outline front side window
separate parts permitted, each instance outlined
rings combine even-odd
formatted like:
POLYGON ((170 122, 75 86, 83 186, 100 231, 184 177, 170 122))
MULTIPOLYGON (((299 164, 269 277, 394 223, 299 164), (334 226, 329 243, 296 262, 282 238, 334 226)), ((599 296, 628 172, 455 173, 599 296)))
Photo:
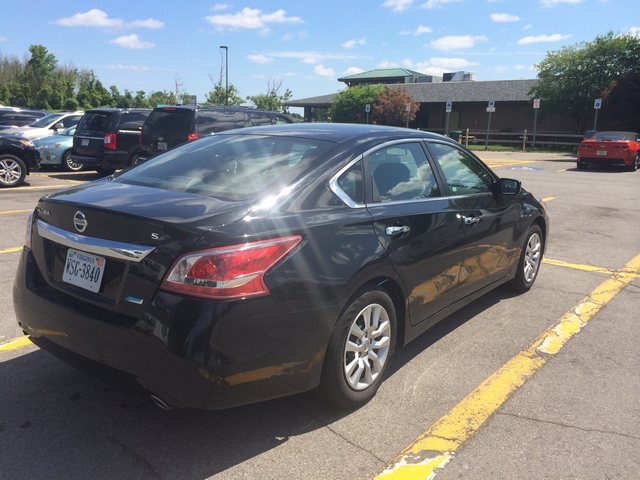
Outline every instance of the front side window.
POLYGON ((486 169, 472 157, 465 152, 451 145, 436 143, 430 143, 428 147, 433 156, 440 166, 444 174, 450 193, 455 196, 481 193, 488 192, 492 190, 493 179, 486 169))
POLYGON ((419 143, 404 143, 391 146, 378 150, 368 157, 374 185, 373 201, 389 202, 419 199, 441 196, 433 172, 422 147, 419 143))

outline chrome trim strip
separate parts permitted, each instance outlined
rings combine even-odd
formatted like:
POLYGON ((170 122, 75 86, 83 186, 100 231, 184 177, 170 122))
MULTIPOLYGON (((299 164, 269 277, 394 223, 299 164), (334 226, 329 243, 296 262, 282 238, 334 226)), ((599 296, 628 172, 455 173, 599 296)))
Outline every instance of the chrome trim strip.
POLYGON ((112 241, 89 237, 73 233, 48 224, 39 219, 36 221, 38 234, 42 237, 62 245, 80 250, 85 252, 126 261, 140 262, 150 253, 155 249, 155 247, 138 245, 112 241))
POLYGON ((339 172, 332 177, 329 182, 330 189, 350 208, 355 209, 365 208, 367 206, 364 204, 356 203, 347 193, 342 190, 338 184, 338 180, 341 175, 349 169, 353 165, 359 161, 364 157, 361 154, 339 170, 339 172))

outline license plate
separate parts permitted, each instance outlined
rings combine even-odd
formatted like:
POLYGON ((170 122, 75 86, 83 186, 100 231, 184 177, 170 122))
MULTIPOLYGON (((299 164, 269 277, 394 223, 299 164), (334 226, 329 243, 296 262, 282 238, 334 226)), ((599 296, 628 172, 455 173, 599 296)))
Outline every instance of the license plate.
POLYGON ((84 146, 88 146, 89 144, 89 139, 82 139, 81 145, 84 146))
POLYGON ((164 150, 166 151, 168 147, 167 142, 158 142, 157 148, 159 149, 157 150, 164 150))
POLYGON ((597 153, 597 155, 601 156, 605 156, 607 155, 607 151, 605 150, 598 150, 597 153))
POLYGON ((73 249, 69 249, 67 255, 63 274, 62 278, 64 282, 80 287, 93 292, 98 292, 100 288, 106 262, 105 258, 73 249))

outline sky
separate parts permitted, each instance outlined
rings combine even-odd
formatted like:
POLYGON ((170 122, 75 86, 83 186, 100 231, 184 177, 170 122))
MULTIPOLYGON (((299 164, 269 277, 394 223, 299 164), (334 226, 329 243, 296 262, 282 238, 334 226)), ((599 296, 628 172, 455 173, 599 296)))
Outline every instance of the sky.
POLYGON ((636 0, 238 0, 230 2, 147 0, 66 0, 59 2, 32 0, 28 2, 1 0, 0 56, 29 59, 29 45, 43 45, 63 65, 92 70, 105 87, 116 86, 119 91, 173 91, 188 92, 201 102, 217 81, 227 82, 225 74, 243 97, 266 93, 270 86, 279 85, 281 95, 288 89, 299 99, 335 93, 346 87, 338 78, 375 69, 401 67, 431 75, 460 71, 474 72, 477 81, 536 78, 535 65, 546 57, 547 52, 594 39, 609 32, 640 35, 640 11, 636 0), (223 62, 228 54, 228 71, 223 62))

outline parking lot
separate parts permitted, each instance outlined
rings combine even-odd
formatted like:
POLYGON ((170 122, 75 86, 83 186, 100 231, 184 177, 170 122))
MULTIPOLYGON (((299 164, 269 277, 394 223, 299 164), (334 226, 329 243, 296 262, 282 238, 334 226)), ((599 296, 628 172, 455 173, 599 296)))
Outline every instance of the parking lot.
POLYGON ((519 297, 501 287, 462 309, 396 353, 388 377, 372 401, 356 411, 337 411, 323 405, 310 393, 223 411, 161 410, 147 396, 88 377, 27 342, 16 324, 11 297, 13 278, 24 239, 27 217, 41 195, 100 177, 92 172, 67 173, 45 172, 30 175, 24 187, 0 190, 0 411, 0 478, 137 478, 178 479, 297 478, 322 479, 428 478, 434 472, 438 479, 469 478, 640 478, 640 352, 640 327, 636 311, 640 302, 640 224, 636 221, 640 174, 619 169, 576 170, 575 157, 557 155, 481 152, 480 156, 501 176, 522 180, 524 187, 547 202, 551 225, 547 254, 534 288, 519 297))

